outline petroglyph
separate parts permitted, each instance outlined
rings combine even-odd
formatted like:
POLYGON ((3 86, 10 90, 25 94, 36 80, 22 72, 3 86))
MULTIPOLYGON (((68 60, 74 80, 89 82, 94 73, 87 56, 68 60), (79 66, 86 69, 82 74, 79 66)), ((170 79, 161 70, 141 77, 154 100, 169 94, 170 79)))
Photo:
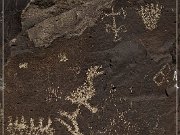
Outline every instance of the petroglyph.
POLYGON ((81 70, 82 69, 78 66, 74 67, 70 67, 69 70, 75 72, 76 74, 80 74, 81 70))
POLYGON ((26 62, 24 63, 20 63, 19 66, 20 69, 24 69, 28 68, 28 63, 26 62))
POLYGON ((96 133, 103 134, 107 135, 106 134, 110 135, 114 134, 112 135, 119 135, 119 132, 121 131, 117 131, 121 128, 119 127, 123 127, 123 132, 127 133, 128 135, 131 132, 136 132, 137 134, 139 133, 139 129, 140 129, 136 123, 132 123, 129 119, 128 121, 126 114, 127 115, 129 111, 128 110, 126 111, 121 111, 117 109, 114 113, 115 113, 114 117, 111 117, 109 120, 109 122, 107 126, 106 127, 102 127, 102 130, 100 130, 96 133))
POLYGON ((68 59, 65 53, 60 53, 58 56, 59 62, 64 62, 68 61, 68 59))
POLYGON ((138 11, 138 13, 141 17, 146 28, 147 29, 151 31, 155 29, 156 27, 157 29, 157 24, 160 18, 162 9, 162 5, 156 4, 150 3, 152 4, 146 4, 145 6, 141 6, 141 7, 138 11))
POLYGON ((59 101, 57 100, 62 99, 61 95, 62 97, 62 93, 63 92, 59 91, 59 86, 58 88, 54 88, 50 87, 45 91, 48 93, 48 97, 47 95, 46 100, 48 102, 55 101, 59 101))
POLYGON ((127 12, 123 9, 125 8, 121 8, 121 9, 123 16, 124 20, 125 19, 127 15, 127 12))
MULTIPOLYGON (((105 99, 104 100, 105 103, 102 105, 100 111, 104 113, 102 114, 106 114, 108 110, 106 110, 110 103, 111 105, 111 109, 109 110, 113 109, 113 115, 107 119, 104 120, 108 123, 106 125, 101 127, 97 132, 98 134, 107 135, 112 135, 127 134, 131 134, 136 133, 138 134, 140 129, 138 124, 133 121, 128 117, 129 113, 135 112, 137 110, 133 110, 132 112, 132 106, 130 105, 128 105, 129 99, 126 98, 128 97, 117 97, 118 92, 119 94, 118 90, 114 84, 110 84, 111 87, 110 88, 108 92, 109 92, 109 96, 105 99), (123 110, 119 108, 119 104, 126 104, 127 102, 127 109, 125 110, 123 110)), ((100 119, 105 116, 98 116, 101 117, 98 119, 100 119)), ((102 118, 103 120, 105 119, 103 118, 102 118)))
POLYGON ((41 118, 38 121, 38 124, 36 124, 37 122, 35 122, 33 118, 30 118, 29 122, 26 121, 23 115, 21 118, 16 117, 15 121, 12 120, 14 119, 10 116, 8 121, 7 132, 11 135, 54 135, 54 129, 50 126, 52 126, 52 122, 50 118, 48 118, 48 120, 47 125, 43 126, 43 120, 45 119, 41 118))
POLYGON ((98 108, 94 107, 92 107, 88 101, 89 100, 95 95, 95 90, 93 82, 96 77, 103 74, 104 72, 102 71, 98 72, 97 70, 101 69, 103 67, 97 66, 93 66, 95 67, 90 67, 86 73, 87 77, 83 85, 79 87, 74 91, 70 94, 72 95, 66 97, 66 100, 68 100, 72 102, 73 104, 77 104, 78 106, 78 107, 74 112, 70 113, 64 111, 60 111, 60 115, 61 117, 65 117, 69 119, 71 121, 72 125, 67 124, 65 121, 60 118, 57 118, 58 121, 67 128, 69 132, 73 135, 83 135, 80 131, 79 127, 78 126, 77 118, 80 113, 80 107, 83 106, 90 110, 92 113, 96 113, 98 110, 98 108))
MULTIPOLYGON (((106 25, 106 32, 111 33, 111 31, 114 35, 114 37, 113 41, 116 42, 121 40, 123 38, 121 37, 120 37, 119 33, 123 33, 127 32, 127 30, 125 26, 126 25, 120 25, 118 28, 116 20, 116 16, 120 16, 123 15, 123 19, 125 19, 127 15, 127 12, 122 8, 121 7, 121 12, 116 12, 114 11, 114 7, 112 7, 112 12, 108 14, 105 13, 105 17, 113 17, 112 18, 112 25, 108 24, 104 24, 106 25)), ((102 18, 103 20, 104 18, 104 17, 102 18)))
POLYGON ((11 44, 15 43, 17 40, 16 38, 15 38, 11 40, 10 43, 11 44))
POLYGON ((97 112, 97 108, 93 107, 90 107, 92 106, 88 103, 88 99, 89 101, 95 94, 95 89, 93 84, 94 78, 104 73, 103 71, 99 72, 97 70, 102 68, 103 67, 96 66, 94 67, 90 67, 90 70, 89 68, 86 74, 87 76, 85 83, 82 86, 78 87, 76 91, 73 91, 73 93, 71 93, 71 96, 67 96, 66 99, 67 100, 71 101, 74 104, 76 104, 80 106, 83 105, 93 113, 96 113, 97 112))
POLYGON ((153 77, 153 81, 158 85, 156 86, 160 86, 164 83, 168 83, 170 81, 168 77, 169 74, 170 76, 171 69, 169 64, 167 64, 163 66, 157 74, 153 77))
POLYGON ((67 118, 67 119, 71 121, 72 125, 71 127, 71 125, 67 123, 63 120, 59 118, 56 120, 58 121, 63 125, 67 127, 68 131, 73 135, 83 135, 80 131, 77 121, 77 118, 80 112, 79 113, 80 109, 78 109, 80 108, 76 109, 76 111, 72 113, 68 113, 64 111, 60 111, 60 115, 67 118))
POLYGON ((174 75, 173 80, 178 81, 177 71, 174 71, 174 75))

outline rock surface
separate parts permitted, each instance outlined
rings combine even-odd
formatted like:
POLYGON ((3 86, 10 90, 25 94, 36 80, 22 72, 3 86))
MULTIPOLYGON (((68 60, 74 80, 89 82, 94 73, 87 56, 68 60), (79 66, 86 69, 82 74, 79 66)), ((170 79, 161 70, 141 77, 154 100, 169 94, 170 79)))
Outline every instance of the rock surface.
POLYGON ((176 62, 175 55, 175 2, 170 0, 165 1, 161 0, 157 3, 156 1, 136 0, 123 1, 115 0, 80 0, 76 1, 72 0, 35 0, 30 2, 22 12, 21 16, 22 30, 17 36, 9 42, 11 53, 5 67, 5 106, 6 134, 10 135, 14 133, 18 135, 21 133, 26 134, 39 132, 39 135, 119 135, 127 134, 134 135, 171 135, 175 134, 175 92, 174 87, 175 83, 174 74, 176 62), (149 12, 155 7, 161 7, 156 5, 162 5, 161 15, 159 19, 151 18, 150 24, 154 23, 158 26, 152 30, 147 29, 139 12, 142 6, 152 8, 149 12))

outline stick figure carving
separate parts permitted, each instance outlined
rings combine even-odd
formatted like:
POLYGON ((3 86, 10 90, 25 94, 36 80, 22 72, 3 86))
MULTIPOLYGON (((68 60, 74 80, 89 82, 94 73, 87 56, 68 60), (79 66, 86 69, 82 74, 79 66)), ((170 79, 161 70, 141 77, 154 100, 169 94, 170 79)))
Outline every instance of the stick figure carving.
POLYGON ((104 24, 106 25, 106 32, 111 33, 111 31, 114 35, 114 37, 113 41, 116 42, 121 40, 123 38, 121 37, 120 37, 119 33, 123 33, 127 32, 127 30, 125 26, 124 25, 120 25, 118 28, 117 24, 116 17, 119 16, 123 15, 123 19, 125 19, 127 15, 126 11, 122 8, 121 7, 121 12, 116 12, 114 11, 114 7, 112 7, 112 12, 108 14, 105 13, 104 15, 106 16, 101 19, 104 19, 106 17, 112 17, 112 25, 108 24, 104 24))

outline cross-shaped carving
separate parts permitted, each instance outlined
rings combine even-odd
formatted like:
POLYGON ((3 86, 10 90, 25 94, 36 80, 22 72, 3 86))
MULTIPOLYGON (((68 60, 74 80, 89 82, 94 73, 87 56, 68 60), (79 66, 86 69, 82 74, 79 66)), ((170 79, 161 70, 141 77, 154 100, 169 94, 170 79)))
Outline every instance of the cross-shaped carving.
MULTIPOLYGON (((116 42, 121 40, 123 38, 121 37, 120 37, 118 33, 120 32, 122 33, 123 31, 123 33, 127 32, 127 30, 125 26, 124 25, 120 25, 119 27, 117 26, 116 17, 117 16, 119 16, 123 14, 123 19, 125 19, 127 14, 125 10, 122 8, 121 9, 122 12, 116 12, 114 11, 114 7, 112 7, 112 12, 108 14, 105 13, 105 17, 113 17, 112 18, 112 25, 108 24, 104 24, 106 25, 106 32, 110 33, 112 30, 113 35, 114 33, 114 37, 113 41, 116 42)), ((102 18, 103 20, 104 18, 104 17, 102 18)))

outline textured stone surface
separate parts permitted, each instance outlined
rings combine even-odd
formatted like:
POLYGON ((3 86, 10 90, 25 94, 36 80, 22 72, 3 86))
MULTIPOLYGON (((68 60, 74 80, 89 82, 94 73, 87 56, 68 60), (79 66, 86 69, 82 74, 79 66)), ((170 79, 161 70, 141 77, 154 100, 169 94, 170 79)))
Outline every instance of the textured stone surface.
POLYGON ((36 0, 31 2, 22 13, 22 31, 14 39, 9 42, 11 53, 5 67, 5 78, 6 83, 5 96, 5 117, 6 121, 5 125, 7 129, 6 134, 13 134, 16 125, 13 127, 9 126, 19 118, 19 128, 23 132, 28 132, 33 118, 34 122, 33 130, 38 127, 38 123, 42 122, 40 118, 44 118, 43 126, 36 130, 43 129, 47 125, 46 130, 38 134, 71 135, 121 135, 125 134, 134 135, 171 135, 175 134, 175 92, 174 88, 175 82, 174 76, 175 66, 175 3, 170 0, 157 2, 163 6, 159 20, 157 22, 157 28, 150 30, 146 29, 141 17, 138 13, 139 8, 151 3, 156 4, 158 3, 154 1, 128 1, 94 0, 80 1, 44 0, 42 1, 36 0), (24 130, 22 125, 25 125, 24 130), (54 133, 51 132, 54 128, 54 133), (25 119, 26 123, 22 120, 25 119))
POLYGON ((68 37, 81 35, 87 27, 91 27, 96 24, 95 23, 99 17, 102 9, 109 4, 110 6, 110 2, 113 0, 100 0, 102 1, 97 0, 95 1, 88 2, 78 7, 61 14, 54 17, 50 17, 39 23, 35 26, 32 28, 28 30, 28 35, 31 41, 32 40, 33 41, 36 47, 45 46, 49 46, 53 40, 54 41, 57 38, 59 37, 68 36, 68 37))

